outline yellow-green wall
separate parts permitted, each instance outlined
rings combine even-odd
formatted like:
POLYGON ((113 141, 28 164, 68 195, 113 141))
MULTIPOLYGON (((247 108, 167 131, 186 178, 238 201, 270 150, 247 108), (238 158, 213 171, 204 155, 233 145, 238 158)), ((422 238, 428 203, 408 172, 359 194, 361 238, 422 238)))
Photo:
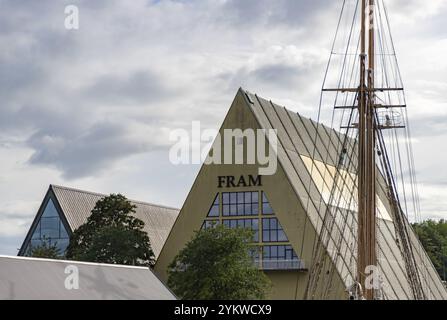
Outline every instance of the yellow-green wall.
MULTIPOLYGON (((270 203, 288 238, 297 255, 303 260, 307 268, 310 268, 316 232, 314 228, 310 222, 296 193, 293 189, 282 167, 278 164, 276 174, 269 176, 262 176, 262 187, 250 188, 232 188, 228 190, 224 188, 218 188, 218 176, 245 176, 258 174, 258 165, 203 165, 191 189, 167 240, 162 250, 155 266, 155 271, 162 280, 167 281, 167 267, 176 255, 193 236, 195 230, 199 230, 217 193, 229 191, 233 192, 255 190, 263 190, 268 196, 270 203)), ((303 299, 304 294, 308 279, 309 271, 295 271, 271 271, 265 272, 273 283, 269 298, 274 299, 303 299)), ((242 91, 239 91, 222 125, 221 132, 224 128, 259 129, 259 124, 249 107, 242 91)), ((334 289, 333 298, 345 298, 344 288, 341 281, 334 281, 334 289)))

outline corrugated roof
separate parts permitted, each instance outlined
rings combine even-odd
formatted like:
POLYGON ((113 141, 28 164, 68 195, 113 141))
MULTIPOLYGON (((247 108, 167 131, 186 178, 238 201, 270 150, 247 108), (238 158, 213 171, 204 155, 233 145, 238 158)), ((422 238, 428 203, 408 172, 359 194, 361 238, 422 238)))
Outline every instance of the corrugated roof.
MULTIPOLYGON (((320 235, 323 218, 327 206, 304 161, 305 157, 320 161, 329 165, 336 166, 342 152, 344 135, 330 128, 315 122, 287 109, 246 91, 241 89, 240 93, 245 96, 247 104, 254 114, 261 127, 265 129, 276 129, 278 136, 278 159, 307 212, 308 217, 320 235)), ((384 278, 384 292, 387 299, 411 299, 411 292, 403 259, 397 241, 393 221, 379 219, 378 244, 379 267, 384 278)), ((346 252, 344 259, 336 259, 335 264, 338 272, 347 286, 353 283, 352 275, 356 263, 355 242, 357 226, 357 216, 353 211, 344 210, 345 214, 350 215, 345 219, 336 218, 334 228, 330 231, 331 239, 340 239, 341 248, 340 252, 346 252)), ((447 292, 425 251, 410 227, 410 235, 421 277, 424 281, 424 290, 428 298, 435 299, 447 299, 447 292)), ((379 177, 378 196, 387 208, 390 207, 387 199, 383 180, 379 177)), ((333 240, 329 242, 329 250, 335 250, 336 245, 333 240)), ((346 168, 351 172, 356 172, 355 168, 346 168)), ((353 144, 353 139, 348 142, 353 144)))
MULTIPOLYGON (((157 258, 179 212, 178 209, 138 201, 130 200, 136 207, 134 216, 142 220, 145 224, 144 229, 147 233, 150 239, 152 248, 155 256, 157 258)), ((60 186, 50 185, 72 230, 73 231, 86 222, 97 201, 107 195, 60 186)))
POLYGON ((149 268, 80 262, 19 257, 0 256, 0 300, 83 300, 175 300, 174 296, 149 268), (76 266, 79 276, 79 288, 68 290, 65 285, 67 277, 73 274, 72 270, 66 274, 67 266, 76 266))

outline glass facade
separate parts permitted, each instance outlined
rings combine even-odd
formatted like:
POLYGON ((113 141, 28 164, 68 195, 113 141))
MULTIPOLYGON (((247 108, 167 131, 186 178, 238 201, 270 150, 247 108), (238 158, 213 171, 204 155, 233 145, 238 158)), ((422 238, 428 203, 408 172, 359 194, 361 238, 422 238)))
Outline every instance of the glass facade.
POLYGON ((253 242, 258 242, 259 240, 259 220, 257 219, 226 219, 222 221, 224 222, 223 223, 226 227, 233 228, 245 228, 250 229, 254 231, 253 240, 253 242))
POLYGON ((259 210, 258 199, 258 192, 234 192, 232 193, 222 193, 223 212, 223 216, 241 216, 258 215, 259 210))
POLYGON ((64 253, 69 243, 69 236, 61 220, 57 210, 52 200, 50 199, 47 204, 41 217, 32 235, 30 243, 27 249, 28 253, 32 246, 33 247, 41 246, 45 242, 51 245, 55 244, 60 251, 61 255, 64 253))
POLYGON ((202 229, 207 229, 221 223, 228 228, 247 228, 254 231, 252 246, 250 250, 250 255, 254 262, 259 268, 267 270, 295 270, 304 268, 304 265, 293 250, 285 233, 281 225, 275 216, 274 211, 269 202, 266 194, 262 191, 249 191, 247 192, 225 192, 217 194, 202 226, 202 229), (222 207, 219 206, 221 200, 222 207))
POLYGON ((263 218, 262 221, 262 241, 265 242, 288 242, 288 240, 279 222, 276 218, 263 218))
POLYGON ((262 268, 265 270, 291 269, 302 269, 303 267, 302 263, 298 257, 295 253, 291 245, 268 245, 262 247, 262 268))

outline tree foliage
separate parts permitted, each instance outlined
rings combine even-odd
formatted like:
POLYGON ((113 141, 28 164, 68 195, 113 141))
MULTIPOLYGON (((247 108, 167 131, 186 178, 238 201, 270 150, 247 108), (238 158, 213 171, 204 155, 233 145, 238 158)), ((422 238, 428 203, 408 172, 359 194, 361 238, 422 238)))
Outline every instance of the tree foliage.
POLYGON ((29 256, 37 258, 58 259, 62 258, 61 250, 57 247, 57 243, 55 243, 51 244, 48 240, 44 239, 39 246, 32 246, 30 247, 29 256))
POLYGON ((129 265, 136 265, 153 266, 154 262, 154 256, 147 233, 143 230, 144 226, 144 222, 132 215, 135 211, 136 206, 132 205, 123 195, 117 194, 113 194, 99 200, 96 204, 86 223, 82 225, 72 234, 66 255, 70 259, 82 261, 129 265))
POLYGON ((421 223, 413 224, 413 227, 417 234, 423 246, 433 263, 436 269, 443 280, 447 281, 447 220, 441 220, 437 222, 432 220, 428 220, 421 223))
POLYGON ((168 285, 180 298, 191 300, 231 300, 254 299, 264 299, 270 286, 270 282, 263 272, 255 267, 249 253, 250 247, 249 243, 252 239, 252 231, 240 228, 232 229, 220 225, 197 232, 194 238, 180 251, 168 268, 168 285))

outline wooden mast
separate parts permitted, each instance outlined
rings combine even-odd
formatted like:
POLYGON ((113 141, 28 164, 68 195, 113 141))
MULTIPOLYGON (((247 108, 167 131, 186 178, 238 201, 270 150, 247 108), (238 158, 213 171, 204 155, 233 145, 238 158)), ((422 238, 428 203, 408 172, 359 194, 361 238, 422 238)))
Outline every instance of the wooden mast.
POLYGON ((368 0, 362 0, 361 48, 360 59, 359 115, 359 133, 358 198, 358 236, 357 279, 363 290, 363 299, 372 300, 375 298, 375 291, 366 280, 369 272, 373 271, 367 267, 377 266, 376 239, 376 210, 375 147, 375 94, 374 77, 375 59, 374 0, 368 0), (366 54, 366 41, 368 33, 368 54, 366 54))

